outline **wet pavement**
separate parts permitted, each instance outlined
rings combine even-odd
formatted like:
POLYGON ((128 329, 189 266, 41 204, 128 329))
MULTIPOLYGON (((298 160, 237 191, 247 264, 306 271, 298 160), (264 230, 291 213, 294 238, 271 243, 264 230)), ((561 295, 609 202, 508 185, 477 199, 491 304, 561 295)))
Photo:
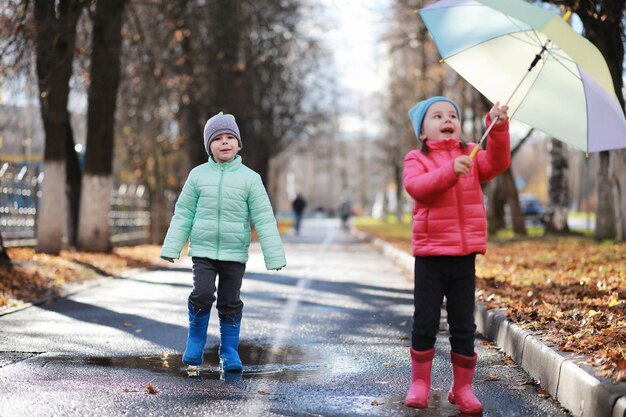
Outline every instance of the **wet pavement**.
MULTIPOLYGON (((200 376, 189 378, 180 359, 186 336, 186 299, 191 289, 191 266, 188 258, 163 271, 141 273, 125 279, 108 279, 98 286, 61 300, 0 317, 0 416, 346 416, 456 416, 457 408, 447 402, 446 393, 451 381, 447 335, 443 324, 433 368, 433 387, 428 410, 410 410, 402 404, 410 379, 409 342, 412 308, 412 287, 408 276, 365 242, 360 242, 340 229, 338 220, 305 220, 301 236, 285 236, 288 267, 278 272, 265 272, 259 248, 253 245, 242 289, 244 306, 240 352, 244 366, 244 374, 221 374, 218 369, 218 323, 215 309, 210 320, 208 341, 200 376)), ((485 408, 484 416, 569 416, 555 401, 546 397, 520 368, 506 360, 499 351, 476 340, 479 357, 475 389, 485 408)))

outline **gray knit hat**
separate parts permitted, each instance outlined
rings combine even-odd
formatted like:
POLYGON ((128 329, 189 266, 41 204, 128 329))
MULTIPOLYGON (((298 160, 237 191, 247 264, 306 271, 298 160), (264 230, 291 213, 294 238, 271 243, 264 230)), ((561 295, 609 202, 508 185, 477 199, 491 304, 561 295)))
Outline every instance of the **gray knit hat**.
POLYGON ((233 135, 237 138, 240 148, 243 148, 238 126, 233 115, 220 112, 209 119, 205 125, 204 130, 204 143, 207 154, 210 154, 210 143, 219 135, 223 133, 228 133, 233 135))

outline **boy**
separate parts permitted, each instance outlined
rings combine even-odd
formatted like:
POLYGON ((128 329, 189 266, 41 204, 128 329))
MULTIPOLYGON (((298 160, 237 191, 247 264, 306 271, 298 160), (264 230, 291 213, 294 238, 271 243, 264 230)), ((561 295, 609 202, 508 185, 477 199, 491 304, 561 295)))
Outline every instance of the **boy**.
POLYGON ((258 234, 267 270, 281 270, 286 264, 284 251, 271 205, 260 176, 244 165, 238 153, 242 148, 242 141, 234 116, 220 113, 208 119, 204 129, 204 144, 209 157, 208 162, 191 170, 175 206, 175 211, 162 247, 161 258, 171 262, 178 258, 185 243, 189 238, 189 254, 193 262, 193 289, 188 299, 189 333, 182 361, 189 366, 190 375, 194 374, 202 361, 211 307, 216 300, 220 323, 221 340, 219 353, 221 370, 225 372, 242 372, 243 368, 238 352, 239 336, 243 305, 240 299, 240 290, 247 260, 251 235, 250 220, 258 234), (215 280, 218 275, 217 299, 215 280))

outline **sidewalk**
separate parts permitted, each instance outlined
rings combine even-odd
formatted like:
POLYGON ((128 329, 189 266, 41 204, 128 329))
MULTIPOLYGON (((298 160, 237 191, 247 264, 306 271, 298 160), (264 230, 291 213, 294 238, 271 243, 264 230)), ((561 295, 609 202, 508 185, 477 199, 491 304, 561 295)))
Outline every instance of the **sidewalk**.
MULTIPOLYGON (((605 378, 600 378, 595 375, 592 368, 584 363, 584 358, 572 355, 565 355, 542 341, 539 334, 527 331, 506 320, 505 315, 493 310, 489 310, 481 303, 477 303, 475 314, 477 330, 481 337, 497 345, 532 377, 538 381, 543 388, 565 408, 576 417, 626 417, 626 383, 615 383, 605 378)), ((371 238, 364 233, 355 231, 356 237, 362 240, 369 240, 379 250, 408 272, 413 272, 414 258, 409 254, 378 238, 371 238)))

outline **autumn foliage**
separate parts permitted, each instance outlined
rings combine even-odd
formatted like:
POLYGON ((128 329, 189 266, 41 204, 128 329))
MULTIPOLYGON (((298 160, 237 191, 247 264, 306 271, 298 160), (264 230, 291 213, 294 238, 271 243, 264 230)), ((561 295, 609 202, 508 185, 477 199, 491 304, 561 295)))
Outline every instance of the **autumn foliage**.
POLYGON ((0 311, 16 307, 29 302, 34 302, 63 294, 71 285, 93 280, 101 276, 117 276, 133 268, 147 268, 165 265, 165 261, 160 260, 159 255, 160 246, 140 245, 141 246, 115 248, 113 254, 87 253, 64 251, 58 256, 54 256, 43 254, 37 254, 33 248, 9 248, 8 252, 14 264, 13 269, 0 264, 0 311))
POLYGON ((609 243, 599 244, 589 239, 574 237, 544 238, 511 243, 491 243, 487 256, 477 258, 477 299, 484 302, 488 308, 506 308, 507 318, 523 328, 541 333, 543 339, 552 343, 562 351, 572 352, 588 356, 590 364, 596 366, 598 374, 609 377, 615 381, 626 381, 626 245, 609 243))

